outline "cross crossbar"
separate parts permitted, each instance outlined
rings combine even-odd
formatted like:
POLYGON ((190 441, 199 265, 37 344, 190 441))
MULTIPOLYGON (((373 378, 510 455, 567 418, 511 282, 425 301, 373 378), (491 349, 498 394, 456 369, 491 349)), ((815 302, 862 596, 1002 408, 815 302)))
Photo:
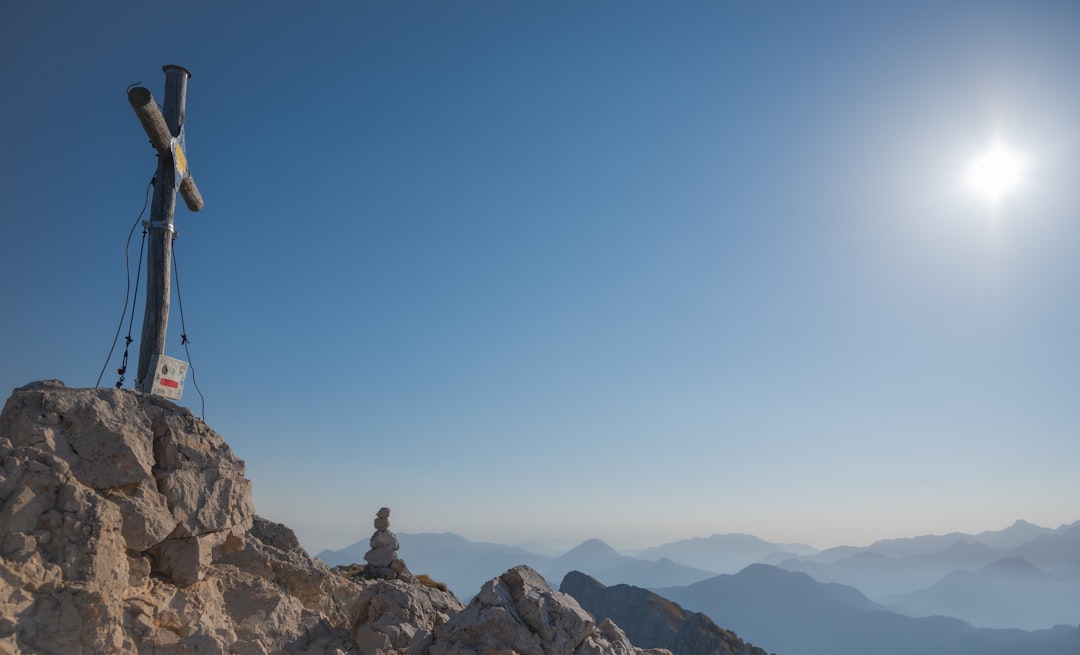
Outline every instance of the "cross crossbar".
MULTIPOLYGON (((159 108, 150 91, 144 87, 134 87, 128 91, 128 99, 153 146, 161 157, 170 159, 174 156, 171 151, 173 137, 159 108)), ((204 202, 192 176, 190 174, 181 181, 179 191, 190 211, 197 212, 203 208, 204 202)))

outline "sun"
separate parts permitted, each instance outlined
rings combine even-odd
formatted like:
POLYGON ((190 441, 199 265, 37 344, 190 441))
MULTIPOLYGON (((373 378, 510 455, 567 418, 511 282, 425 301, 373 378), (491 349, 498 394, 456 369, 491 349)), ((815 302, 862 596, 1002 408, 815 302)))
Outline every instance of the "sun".
POLYGON ((1002 198, 1014 191, 1022 184, 1026 165, 1025 157, 998 142, 972 160, 967 171, 967 183, 970 190, 996 206, 1002 198))

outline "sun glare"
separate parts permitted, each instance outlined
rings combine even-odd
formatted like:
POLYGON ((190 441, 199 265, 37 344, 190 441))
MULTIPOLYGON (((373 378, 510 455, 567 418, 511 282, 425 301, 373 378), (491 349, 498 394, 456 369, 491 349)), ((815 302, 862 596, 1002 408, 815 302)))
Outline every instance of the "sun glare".
POLYGON ((1006 195, 1013 191, 1022 183, 1025 166, 1024 158, 1015 152, 1002 145, 997 144, 974 159, 969 166, 967 180, 969 188, 975 193, 996 205, 1006 195))

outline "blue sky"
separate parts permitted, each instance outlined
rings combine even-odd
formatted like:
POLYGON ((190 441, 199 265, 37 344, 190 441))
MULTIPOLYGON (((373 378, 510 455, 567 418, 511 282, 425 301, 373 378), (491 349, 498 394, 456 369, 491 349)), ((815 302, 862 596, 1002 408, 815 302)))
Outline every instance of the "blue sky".
MULTIPOLYGON (((1021 517, 1050 527, 1079 519, 1080 252, 1080 6, 1069 2, 831 3, 672 2, 389 2, 114 4, 18 2, 0 4, 0 148, 0 263, 5 311, 0 319, 0 388, 56 377, 73 386, 94 386, 117 327, 125 291, 124 246, 156 161, 124 94, 137 81, 163 99, 164 63, 188 67, 187 142, 190 165, 207 205, 199 215, 178 206, 176 248, 194 375, 206 398, 205 418, 247 463, 259 514, 291 525, 314 551, 366 538, 375 509, 390 505, 398 532, 449 531, 485 541, 602 539, 627 548, 728 531, 825 546, 921 533, 1002 528, 1021 517), (965 169, 997 139, 1028 157, 1021 187, 993 207, 964 186, 965 169)), ((175 296, 166 353, 184 359, 175 296)), ((182 404, 202 411, 190 383, 182 404)), ((114 384, 118 349, 101 384, 114 384)))

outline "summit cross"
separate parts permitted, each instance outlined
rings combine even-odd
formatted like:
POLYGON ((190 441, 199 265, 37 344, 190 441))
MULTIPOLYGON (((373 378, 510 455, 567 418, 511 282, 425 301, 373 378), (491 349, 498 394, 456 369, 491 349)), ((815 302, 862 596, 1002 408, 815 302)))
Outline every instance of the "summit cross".
POLYGON ((197 212, 204 208, 203 200, 190 174, 183 146, 183 131, 187 84, 191 72, 180 66, 167 65, 162 68, 166 76, 164 104, 160 110, 150 91, 142 86, 131 88, 127 93, 129 101, 158 155, 150 219, 145 225, 149 234, 147 253, 147 289, 136 380, 136 389, 150 393, 154 376, 150 368, 156 356, 163 355, 171 293, 170 282, 172 243, 176 236, 173 224, 177 188, 190 211, 197 212))

